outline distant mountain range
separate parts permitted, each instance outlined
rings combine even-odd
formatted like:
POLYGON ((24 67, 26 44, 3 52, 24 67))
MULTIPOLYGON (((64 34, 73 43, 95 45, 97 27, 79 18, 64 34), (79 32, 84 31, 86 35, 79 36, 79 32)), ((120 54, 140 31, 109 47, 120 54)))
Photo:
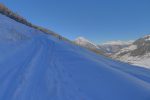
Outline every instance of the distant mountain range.
POLYGON ((132 43, 134 42, 132 41, 123 41, 117 40, 119 41, 111 41, 101 44, 98 45, 99 47, 106 51, 106 53, 111 54, 117 53, 117 52, 123 48, 128 46, 132 43))
POLYGON ((119 50, 121 50, 123 48, 128 46, 134 42, 132 41, 111 41, 101 44, 96 44, 87 39, 83 37, 78 37, 74 42, 79 45, 87 48, 91 50, 96 50, 100 52, 101 52, 101 55, 103 53, 105 55, 109 55, 119 52, 119 50))
POLYGON ((116 40, 118 41, 111 41, 101 44, 95 44, 88 40, 82 37, 77 38, 74 42, 79 45, 87 48, 91 50, 96 50, 102 53, 99 53, 112 58, 118 60, 132 64, 145 67, 148 68, 150 68, 150 35, 146 35, 148 36, 145 36, 136 40, 124 41, 116 40))
POLYGON ((126 62, 130 63, 135 65, 142 66, 149 68, 150 68, 150 35, 147 35, 147 36, 140 38, 135 41, 129 46, 122 49, 118 52, 116 54, 112 55, 112 59, 113 58, 126 62))

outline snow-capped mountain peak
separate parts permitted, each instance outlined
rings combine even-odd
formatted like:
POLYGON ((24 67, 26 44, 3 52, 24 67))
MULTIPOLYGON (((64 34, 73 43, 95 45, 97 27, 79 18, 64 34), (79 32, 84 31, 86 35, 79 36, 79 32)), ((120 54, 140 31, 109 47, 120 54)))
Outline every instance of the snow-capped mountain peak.
POLYGON ((83 37, 79 37, 75 39, 76 42, 81 43, 88 43, 86 42, 90 43, 91 43, 91 42, 83 37))
POLYGON ((80 44, 84 44, 89 43, 95 46, 98 46, 96 45, 87 39, 83 37, 77 37, 79 38, 75 39, 76 42, 80 44))
POLYGON ((96 49, 100 48, 95 44, 89 40, 83 37, 77 37, 79 38, 75 39, 75 43, 82 46, 90 48, 98 48, 96 49))
POLYGON ((80 36, 81 37, 79 37, 75 40, 78 40, 89 41, 85 38, 80 36))

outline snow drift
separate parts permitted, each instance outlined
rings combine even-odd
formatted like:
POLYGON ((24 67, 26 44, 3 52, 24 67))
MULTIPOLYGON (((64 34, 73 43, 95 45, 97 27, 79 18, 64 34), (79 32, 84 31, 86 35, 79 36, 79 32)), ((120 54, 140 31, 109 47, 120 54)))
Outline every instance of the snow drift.
POLYGON ((47 35, 35 29, 28 27, 2 15, 0 15, 0 100, 150 100, 150 71, 146 69, 136 67, 109 59, 95 54, 87 50, 72 44, 55 38, 49 35, 47 35))

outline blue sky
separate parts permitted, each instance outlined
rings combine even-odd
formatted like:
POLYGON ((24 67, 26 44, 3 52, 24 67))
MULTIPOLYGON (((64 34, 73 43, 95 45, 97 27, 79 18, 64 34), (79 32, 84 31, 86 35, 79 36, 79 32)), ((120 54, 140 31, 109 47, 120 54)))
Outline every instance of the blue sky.
POLYGON ((132 40, 148 34, 150 33, 150 0, 0 0, 3 3, 15 12, 23 16, 28 20, 33 23, 47 28, 52 30, 70 39, 74 39, 79 36, 82 36, 89 39, 96 43, 101 43, 106 41, 117 40, 132 40))

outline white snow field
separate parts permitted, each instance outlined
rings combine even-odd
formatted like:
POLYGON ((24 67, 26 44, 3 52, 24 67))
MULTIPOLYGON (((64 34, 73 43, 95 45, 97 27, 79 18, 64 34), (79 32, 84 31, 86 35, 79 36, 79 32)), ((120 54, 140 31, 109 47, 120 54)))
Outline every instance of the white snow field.
POLYGON ((67 42, 54 38, 53 36, 47 35, 39 31, 26 26, 0 14, 0 100, 150 100, 150 70, 142 68, 111 60, 102 56, 97 55, 85 49, 67 42))

